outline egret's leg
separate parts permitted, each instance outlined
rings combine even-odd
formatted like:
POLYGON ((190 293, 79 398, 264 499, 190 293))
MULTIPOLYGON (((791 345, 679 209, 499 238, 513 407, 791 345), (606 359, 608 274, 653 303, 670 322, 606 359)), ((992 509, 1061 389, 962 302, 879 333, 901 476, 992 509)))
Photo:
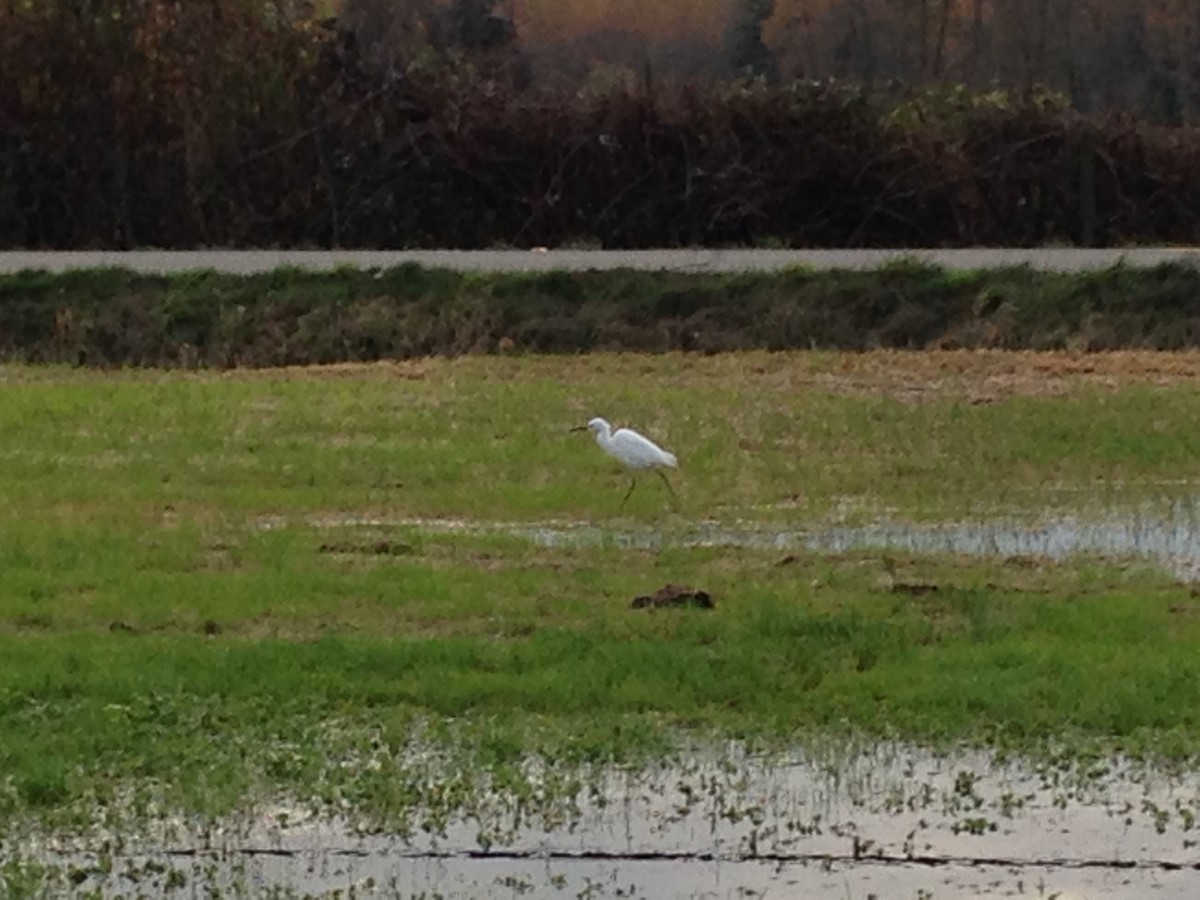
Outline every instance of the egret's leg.
POLYGON ((619 512, 622 511, 626 503, 633 491, 636 485, 636 476, 631 479, 631 483, 629 488, 623 499, 619 508, 619 512))
POLYGON ((654 469, 661 478, 669 491, 673 505, 677 511, 679 507, 678 499, 669 480, 665 474, 661 469, 654 469))

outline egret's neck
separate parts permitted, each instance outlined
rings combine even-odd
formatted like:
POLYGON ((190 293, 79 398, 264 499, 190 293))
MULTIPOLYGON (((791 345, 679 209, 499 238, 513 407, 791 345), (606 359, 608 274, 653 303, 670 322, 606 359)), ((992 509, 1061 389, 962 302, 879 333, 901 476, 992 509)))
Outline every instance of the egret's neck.
POLYGON ((606 421, 600 424, 596 433, 596 441, 603 449, 608 449, 612 441, 612 435, 611 426, 606 421))

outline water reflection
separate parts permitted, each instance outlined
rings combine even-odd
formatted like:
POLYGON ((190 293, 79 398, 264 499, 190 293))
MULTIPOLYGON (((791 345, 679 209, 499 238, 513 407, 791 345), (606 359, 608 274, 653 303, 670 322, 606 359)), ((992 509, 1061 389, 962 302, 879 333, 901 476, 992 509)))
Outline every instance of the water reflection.
MULTIPOLYGON (((1061 516, 1033 522, 994 518, 943 523, 917 523, 885 519, 862 525, 773 526, 764 524, 729 524, 710 521, 662 527, 636 527, 567 521, 529 523, 415 518, 393 519, 324 515, 308 521, 316 527, 408 527, 441 534, 501 534, 523 538, 545 547, 609 546, 634 549, 657 549, 667 547, 744 547, 781 550, 845 551, 873 549, 923 553, 1041 557, 1058 561, 1087 553, 1110 558, 1141 558, 1158 562, 1182 580, 1200 581, 1200 497, 1188 497, 1164 506, 1092 516, 1061 516)), ((267 521, 265 527, 278 527, 283 522, 267 521)))
MULTIPOLYGON (((269 887, 304 893, 374 889, 401 896, 571 896, 740 897, 745 887, 790 896, 917 896, 936 887, 938 897, 1011 896, 1040 881, 1058 891, 1082 890, 1086 896, 1195 896, 1193 825, 1200 810, 1200 776, 1188 771, 1171 774, 1117 757, 1097 766, 1036 765, 982 751, 933 752, 911 745, 883 744, 853 749, 830 745, 778 757, 753 755, 734 743, 715 754, 699 750, 691 760, 639 770, 608 768, 583 773, 573 789, 535 764, 524 772, 527 788, 515 791, 483 778, 456 796, 461 807, 442 827, 403 835, 360 831, 344 820, 288 804, 263 809, 250 820, 197 831, 181 822, 167 834, 124 838, 115 854, 66 841, 34 852, 43 863, 67 862, 91 887, 127 890, 175 869, 186 886, 229 893, 269 887)), ((369 760, 401 779, 422 761, 411 755, 369 760)), ((436 786, 439 772, 425 773, 436 786)))

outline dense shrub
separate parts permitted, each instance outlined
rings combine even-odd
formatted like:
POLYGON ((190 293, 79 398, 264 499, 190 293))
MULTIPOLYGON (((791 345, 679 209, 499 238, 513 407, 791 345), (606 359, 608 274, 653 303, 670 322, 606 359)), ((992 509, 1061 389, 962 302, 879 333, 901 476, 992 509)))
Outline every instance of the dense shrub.
POLYGON ((948 101, 885 109, 854 91, 829 85, 646 87, 568 96, 518 88, 494 69, 426 53, 383 68, 334 25, 291 19, 285 5, 251 0, 63 0, 53 3, 0 0, 0 245, 14 247, 358 246, 385 247, 595 244, 610 247, 746 244, 868 247, 1079 242, 1196 242, 1200 237, 1200 133, 1153 128, 1122 118, 1088 120, 1040 99, 981 98, 951 93, 948 101))

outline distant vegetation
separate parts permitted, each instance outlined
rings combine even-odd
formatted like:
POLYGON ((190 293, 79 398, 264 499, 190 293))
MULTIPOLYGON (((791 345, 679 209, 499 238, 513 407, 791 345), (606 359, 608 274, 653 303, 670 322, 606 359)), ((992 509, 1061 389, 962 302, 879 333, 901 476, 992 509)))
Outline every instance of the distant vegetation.
POLYGON ((936 85, 961 84, 974 91, 1002 89, 1023 93, 1041 86, 1069 97, 1079 108, 1125 112, 1158 124, 1185 125, 1200 121, 1200 11, 1187 0, 933 0, 669 0, 655 3, 620 0, 325 0, 311 10, 316 16, 340 13, 345 23, 356 24, 366 19, 396 23, 390 31, 376 27, 369 36, 373 42, 395 46, 398 35, 418 36, 441 46, 454 42, 455 31, 444 26, 446 11, 512 22, 513 45, 528 62, 534 82, 576 86, 597 69, 622 68, 641 76, 648 70, 656 79, 695 82, 749 74, 779 81, 832 79, 895 95, 936 85))
MULTIPOLYGON (((324 4, 221 0, 200 4, 166 0, 44 3, 0 1, 0 247, 242 246, 481 247, 579 244, 613 247, 705 245, 890 246, 1188 243, 1200 241, 1200 132, 1153 123, 1189 123, 1194 99, 1184 55, 1153 48, 1176 32, 1142 12, 1134 50, 1101 54, 1102 43, 1075 41, 1062 56, 1016 44, 1006 25, 1021 11, 1001 3, 919 3, 920 18, 888 16, 867 0, 800 17, 789 3, 751 0, 689 6, 673 27, 666 8, 645 4, 627 18, 613 5, 506 4, 497 0, 395 3, 361 0, 324 4), (1132 59, 1149 66, 1136 103, 1101 88, 1132 59), (1132 108, 1144 117, 1083 115, 1080 108, 1132 108), (1007 67, 1000 62, 1041 58, 1047 68, 1007 67)), ((1038 31, 1044 41, 1061 22, 1044 9, 1038 31)))

